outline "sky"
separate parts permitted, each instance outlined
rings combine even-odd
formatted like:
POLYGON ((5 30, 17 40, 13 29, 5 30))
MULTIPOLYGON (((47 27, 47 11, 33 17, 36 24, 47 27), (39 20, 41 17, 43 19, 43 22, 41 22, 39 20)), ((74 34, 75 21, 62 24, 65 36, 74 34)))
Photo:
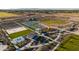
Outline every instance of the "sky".
POLYGON ((0 0, 0 9, 12 9, 16 8, 14 9, 19 8, 78 8, 79 6, 79 1, 77 0, 0 0))

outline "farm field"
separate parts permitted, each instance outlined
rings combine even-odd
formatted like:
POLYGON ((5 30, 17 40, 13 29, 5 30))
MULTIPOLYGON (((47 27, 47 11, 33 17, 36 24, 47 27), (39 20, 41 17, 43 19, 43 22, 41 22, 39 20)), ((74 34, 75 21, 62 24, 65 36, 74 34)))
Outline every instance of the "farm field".
POLYGON ((70 35, 69 35, 65 37, 64 36, 64 40, 61 44, 56 50, 59 51, 79 51, 79 35, 76 35, 72 34, 70 35))
POLYGON ((2 17, 8 17, 17 16, 17 14, 5 12, 0 12, 0 17, 4 18, 2 17))
POLYGON ((23 31, 22 31, 14 33, 13 33, 9 35, 11 39, 13 39, 20 36, 27 35, 32 32, 30 29, 28 29, 23 31))
POLYGON ((48 26, 50 26, 54 24, 60 25, 61 24, 65 24, 67 22, 64 20, 52 20, 47 19, 40 21, 40 22, 48 26))

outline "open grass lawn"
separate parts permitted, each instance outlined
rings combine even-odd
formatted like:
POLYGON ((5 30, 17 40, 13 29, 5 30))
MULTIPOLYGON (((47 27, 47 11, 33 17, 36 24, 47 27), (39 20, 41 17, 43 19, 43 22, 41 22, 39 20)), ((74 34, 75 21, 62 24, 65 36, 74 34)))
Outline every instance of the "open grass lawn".
POLYGON ((27 35, 33 31, 29 29, 26 30, 14 33, 9 35, 11 39, 13 39, 20 36, 27 35))
POLYGON ((69 35, 65 37, 64 36, 64 40, 61 44, 56 50, 59 51, 79 51, 79 35, 76 35, 72 34, 70 35, 69 35))
POLYGON ((67 22, 64 20, 52 20, 47 19, 43 20, 40 22, 49 26, 51 26, 53 24, 65 24, 67 22))
POLYGON ((5 12, 0 12, 0 17, 6 17, 17 16, 16 14, 5 12))

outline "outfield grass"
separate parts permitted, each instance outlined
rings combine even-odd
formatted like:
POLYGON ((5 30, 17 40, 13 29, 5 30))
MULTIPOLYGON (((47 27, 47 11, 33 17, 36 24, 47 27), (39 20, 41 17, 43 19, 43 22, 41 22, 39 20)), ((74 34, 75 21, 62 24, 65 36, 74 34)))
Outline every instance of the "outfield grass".
POLYGON ((20 36, 27 35, 32 32, 30 29, 29 29, 22 31, 10 34, 9 36, 12 40, 13 39, 20 36))
POLYGON ((60 24, 58 25, 62 24, 65 24, 67 22, 64 20, 52 20, 47 19, 43 20, 40 22, 49 26, 53 24, 60 24))
POLYGON ((65 37, 64 36, 64 40, 61 44, 56 50, 59 51, 79 51, 79 35, 76 35, 72 34, 70 35, 69 35, 65 37))
POLYGON ((6 17, 17 16, 16 14, 5 12, 0 12, 0 17, 6 17))

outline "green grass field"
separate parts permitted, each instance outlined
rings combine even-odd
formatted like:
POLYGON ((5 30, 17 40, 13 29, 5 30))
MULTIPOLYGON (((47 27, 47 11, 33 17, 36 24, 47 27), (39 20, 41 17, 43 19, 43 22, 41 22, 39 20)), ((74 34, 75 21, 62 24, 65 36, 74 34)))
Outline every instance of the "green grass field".
POLYGON ((67 22, 64 20, 52 20, 47 19, 43 20, 40 22, 49 26, 51 26, 53 24, 65 24, 67 22))
POLYGON ((33 31, 29 29, 26 30, 14 33, 9 35, 10 38, 13 39, 20 36, 27 35, 33 31))
POLYGON ((79 51, 79 35, 76 35, 72 34, 70 35, 69 35, 65 37, 64 36, 64 40, 61 44, 56 50, 59 51, 79 51))

